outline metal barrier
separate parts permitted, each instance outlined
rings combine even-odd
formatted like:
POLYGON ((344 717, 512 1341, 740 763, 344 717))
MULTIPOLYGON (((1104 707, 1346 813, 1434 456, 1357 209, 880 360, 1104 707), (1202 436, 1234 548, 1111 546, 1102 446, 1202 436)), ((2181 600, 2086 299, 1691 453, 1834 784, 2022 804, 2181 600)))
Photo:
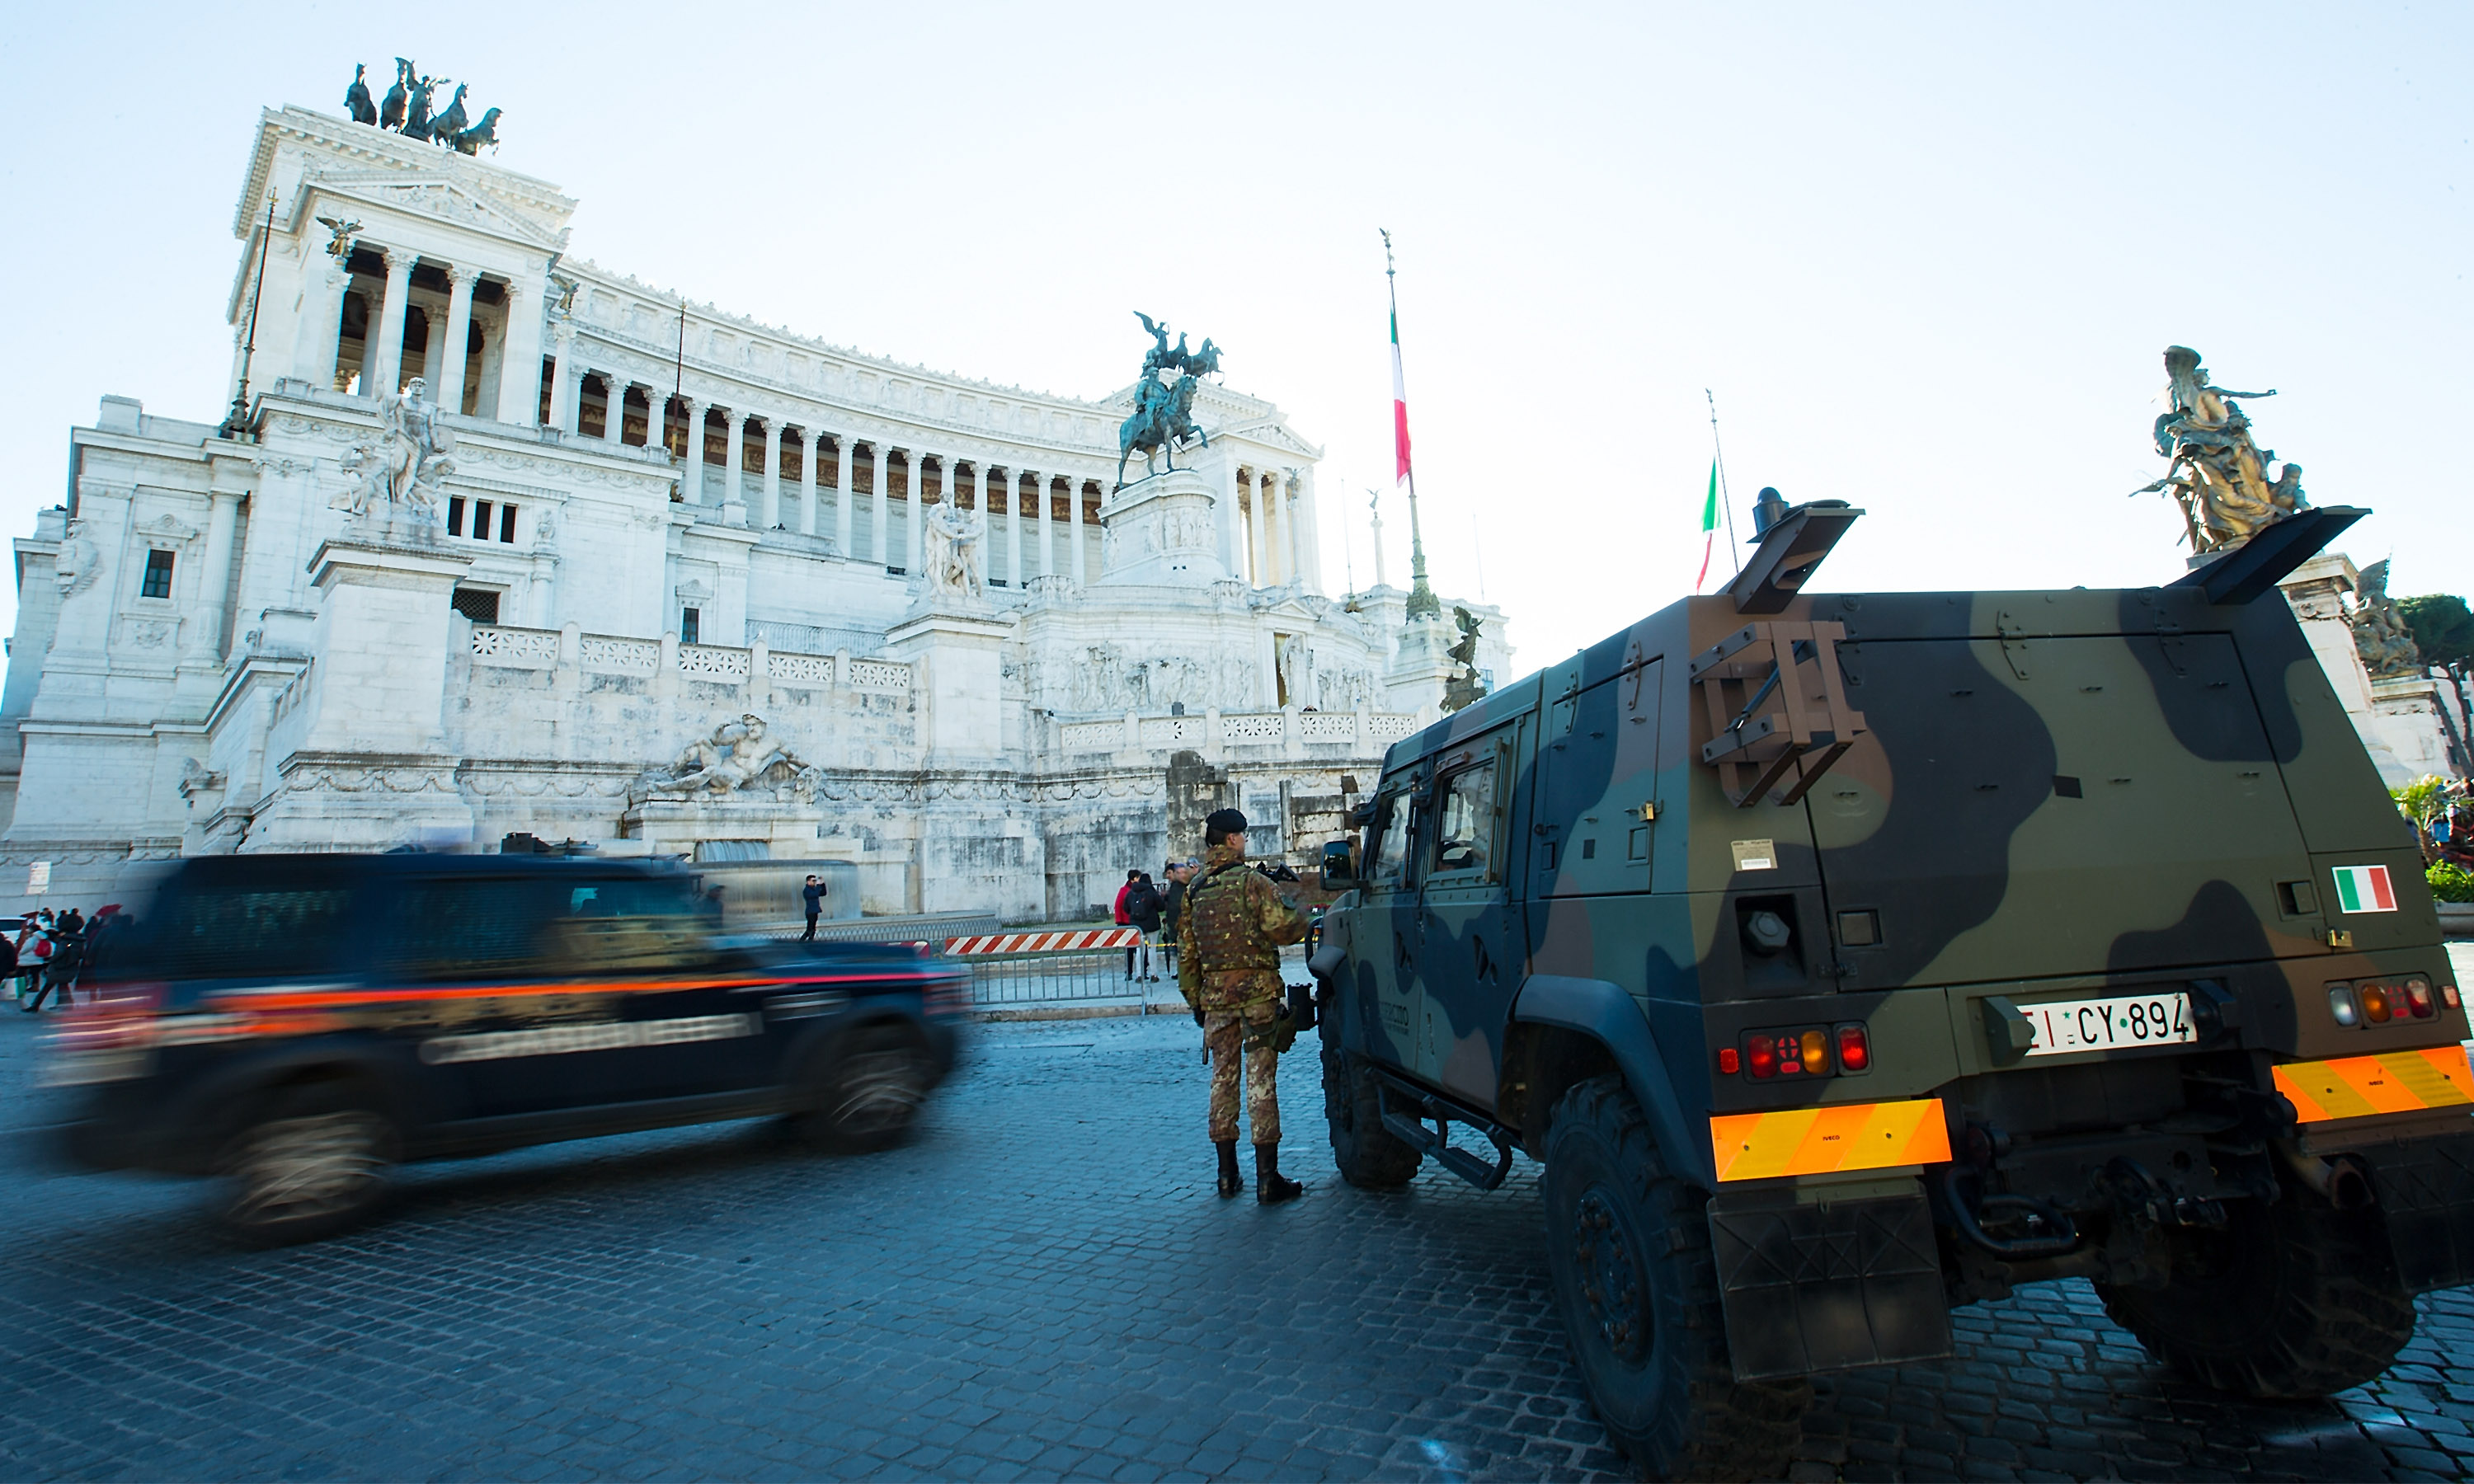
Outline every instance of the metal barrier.
POLYGON ((982 914, 935 914, 820 922, 817 941, 934 944, 939 953, 971 969, 974 1009, 999 1015, 1046 1008, 1146 1014, 1155 1011, 1185 1012, 1164 947, 1152 947, 1150 966, 1158 982, 1128 979, 1127 945, 1140 943, 1136 929, 1113 927, 1001 931, 996 918, 982 914))

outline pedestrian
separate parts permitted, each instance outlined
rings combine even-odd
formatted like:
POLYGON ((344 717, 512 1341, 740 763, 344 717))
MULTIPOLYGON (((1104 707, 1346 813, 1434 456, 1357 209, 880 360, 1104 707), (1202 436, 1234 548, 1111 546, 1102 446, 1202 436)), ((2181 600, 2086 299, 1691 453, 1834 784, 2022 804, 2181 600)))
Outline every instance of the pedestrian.
MULTIPOLYGON (((1127 910, 1127 900, 1141 874, 1139 869, 1128 869, 1126 880, 1116 895, 1112 908, 1114 923, 1120 927, 1131 926, 1131 921, 1127 910)), ((1129 985, 1133 982, 1135 969, 1135 948, 1129 945, 1126 949, 1126 982, 1129 985)))
POLYGON ((1193 861, 1173 861, 1166 864, 1164 871, 1168 885, 1163 895, 1163 923, 1162 951, 1166 971, 1173 976, 1176 973, 1178 929, 1184 898, 1195 868, 1193 861))
POLYGON ((1152 955, 1161 928, 1162 898, 1149 873, 1139 875, 1127 895, 1125 904, 1129 922, 1142 934, 1142 969, 1140 977, 1147 982, 1158 982, 1159 975, 1153 971, 1152 955))
POLYGON ((82 936, 70 930, 72 922, 80 922, 74 909, 55 926, 56 943, 44 964, 42 982, 32 1000, 20 1008, 27 1013, 39 1013, 44 999, 57 992, 59 1006, 63 1009, 74 1008, 73 989, 82 968, 84 947, 82 936))
POLYGON ((1236 1155, 1239 1068, 1242 1056, 1248 1119, 1254 1143, 1257 1203, 1268 1205, 1297 1199, 1304 1188, 1278 1172, 1279 1119, 1276 1078, 1283 981, 1279 965, 1279 945, 1302 941, 1308 928, 1304 912, 1281 898, 1271 879, 1245 867, 1246 817, 1236 809, 1222 809, 1206 817, 1203 870, 1185 894, 1180 915, 1179 986, 1201 1027, 1211 1066, 1208 1129, 1219 1159, 1218 1192, 1224 1199, 1241 1194, 1245 1185, 1236 1155))
POLYGON ((827 890, 817 875, 811 874, 806 877, 802 892, 806 927, 801 942, 814 942, 824 898, 827 890))

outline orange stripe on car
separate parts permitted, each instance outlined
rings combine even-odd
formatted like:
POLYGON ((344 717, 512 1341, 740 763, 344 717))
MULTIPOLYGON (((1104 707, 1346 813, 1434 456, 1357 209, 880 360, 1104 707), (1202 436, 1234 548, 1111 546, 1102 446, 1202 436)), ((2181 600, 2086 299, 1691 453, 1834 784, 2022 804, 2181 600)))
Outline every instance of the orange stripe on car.
POLYGON ((1883 1103, 1844 1105, 1712 1116, 1710 1121, 1717 1179, 1724 1182, 1941 1162, 1952 1159, 1941 1100, 1933 1098, 1883 1103))
POLYGON ((2316 1122, 2375 1114, 2474 1105, 2474 1072, 2461 1044, 2321 1061, 2286 1064, 2273 1068, 2275 1089, 2292 1103, 2301 1121, 2316 1122))

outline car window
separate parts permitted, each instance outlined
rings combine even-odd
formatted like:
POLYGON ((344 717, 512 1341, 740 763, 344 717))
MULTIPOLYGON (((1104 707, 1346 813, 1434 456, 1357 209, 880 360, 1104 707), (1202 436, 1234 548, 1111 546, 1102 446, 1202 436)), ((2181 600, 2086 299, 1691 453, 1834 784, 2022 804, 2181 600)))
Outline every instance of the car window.
POLYGON ((1375 843, 1367 869, 1368 885, 1375 889, 1395 889, 1401 885, 1410 836, 1411 811, 1405 792, 1395 791, 1380 797, 1377 803, 1375 843))
POLYGON ((340 887, 297 890, 194 886, 166 893, 133 943, 126 946, 122 969, 172 980, 317 976, 342 972, 350 945, 352 892, 340 887))
POLYGON ((493 875, 457 878, 417 879, 401 883, 385 898, 378 971, 390 977, 413 980, 459 980, 537 973, 548 969, 550 924, 564 917, 564 893, 545 879, 493 875))
POLYGON ((693 882, 683 875, 603 879, 570 886, 566 895, 567 914, 554 925, 546 953, 560 972, 689 970, 712 957, 708 945, 709 919, 701 912, 693 882))
POLYGON ((1440 811, 1434 845, 1433 870, 1438 873, 1469 873, 1483 877, 1491 874, 1494 850, 1495 793, 1495 764, 1492 759, 1446 776, 1438 786, 1440 811))

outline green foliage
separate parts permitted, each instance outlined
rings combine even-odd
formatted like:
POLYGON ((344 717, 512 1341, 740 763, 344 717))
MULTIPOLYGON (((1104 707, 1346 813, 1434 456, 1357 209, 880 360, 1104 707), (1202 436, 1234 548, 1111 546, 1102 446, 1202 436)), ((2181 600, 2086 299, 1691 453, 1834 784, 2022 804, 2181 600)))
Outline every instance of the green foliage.
POLYGON ((2474 663, 2474 615, 2464 598, 2452 595, 2435 594, 2399 599, 2397 607, 2426 662, 2438 664, 2474 663))
POLYGON ((2396 802, 2401 814, 2414 826, 2420 834, 2428 836, 2432 825, 2448 807, 2448 780, 2438 775, 2427 775, 2410 784, 2390 790, 2391 797, 2396 802))
POLYGON ((2454 863, 2440 862, 2428 866, 2426 874, 2435 898, 2440 902, 2474 903, 2474 874, 2454 863))

